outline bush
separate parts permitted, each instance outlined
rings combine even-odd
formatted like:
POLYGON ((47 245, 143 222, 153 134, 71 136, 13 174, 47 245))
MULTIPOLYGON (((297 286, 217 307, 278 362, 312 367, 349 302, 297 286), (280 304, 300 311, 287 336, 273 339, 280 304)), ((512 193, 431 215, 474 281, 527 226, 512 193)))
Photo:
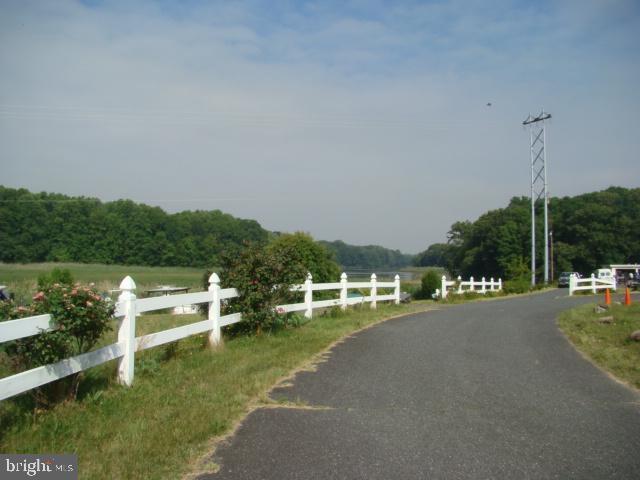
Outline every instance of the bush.
MULTIPOLYGON (((28 307, 17 307, 13 305, 3 307, 10 319, 43 314, 51 314, 55 328, 51 331, 14 341, 7 346, 7 352, 16 371, 22 371, 57 362, 66 358, 87 352, 96 344, 103 334, 111 328, 110 322, 115 308, 110 301, 105 301, 94 290, 78 285, 66 285, 55 283, 46 286, 33 297, 33 303, 28 307)), ((81 376, 81 372, 31 391, 39 407, 48 407, 64 399, 75 399, 81 376)))
POLYGON ((505 281, 503 285, 503 290, 505 294, 517 294, 526 293, 531 290, 531 286, 530 279, 525 277, 521 277, 511 280, 505 281))
POLYGON ((429 270, 422 276, 420 289, 417 293, 418 298, 427 299, 431 299, 436 290, 441 288, 442 282, 441 277, 435 270, 429 270))
POLYGON ((42 274, 38 276, 37 283, 39 290, 43 290, 50 287, 55 284, 65 285, 70 286, 74 284, 74 279, 69 269, 62 269, 55 267, 50 273, 46 274, 42 274))
POLYGON ((229 306, 230 311, 243 313, 243 321, 233 325, 229 331, 236 333, 254 333, 259 334, 286 325, 289 320, 293 319, 292 315, 285 315, 275 311, 278 305, 292 303, 296 294, 289 291, 291 285, 302 283, 306 279, 307 270, 305 266, 295 261, 296 256, 290 250, 294 246, 286 246, 276 249, 264 248, 258 245, 249 245, 244 250, 233 256, 226 255, 222 259, 223 268, 221 274, 223 287, 236 287, 240 295, 232 300, 229 306))

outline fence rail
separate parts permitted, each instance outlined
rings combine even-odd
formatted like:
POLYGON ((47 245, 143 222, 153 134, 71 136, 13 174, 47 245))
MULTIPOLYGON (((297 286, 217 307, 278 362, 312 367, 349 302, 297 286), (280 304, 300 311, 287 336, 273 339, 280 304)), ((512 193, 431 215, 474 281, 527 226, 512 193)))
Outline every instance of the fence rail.
POLYGON ((501 291, 502 289, 502 280, 500 277, 496 282, 492 276, 488 282, 483 276, 480 281, 475 281, 472 275, 468 281, 463 281, 459 275, 457 280, 447 280, 446 276, 442 275, 441 289, 436 291, 436 295, 443 299, 447 297, 449 293, 461 294, 467 291, 475 292, 481 294, 485 294, 486 292, 501 291), (450 291, 449 287, 457 287, 450 291))
MULTIPOLYGON (((215 346, 221 342, 221 328, 242 321, 241 312, 221 316, 221 301, 240 296, 236 288, 221 289, 219 276, 214 272, 209 279, 209 291, 140 299, 135 296, 136 284, 128 275, 120 284, 121 293, 115 306, 115 317, 120 318, 117 343, 86 353, 0 379, 0 401, 37 387, 112 360, 118 360, 118 382, 128 386, 133 383, 135 352, 155 347, 194 335, 208 332, 210 345, 215 346), (197 304, 208 303, 208 319, 190 324, 136 337, 135 332, 136 317, 141 313, 171 308, 189 304, 197 304)), ((397 274, 394 282, 377 282, 376 274, 372 274, 370 282, 347 282, 347 275, 343 273, 340 282, 314 284, 310 273, 305 283, 292 286, 291 291, 305 293, 304 303, 281 305, 275 308, 280 313, 303 311, 306 318, 312 318, 314 309, 338 306, 345 310, 349 305, 370 302, 372 308, 376 308, 376 301, 389 301, 400 302, 400 279, 397 274), (313 291, 339 290, 339 298, 313 301, 313 291), (348 298, 348 289, 369 289, 371 294, 348 298), (394 288, 394 294, 378 295, 377 288, 394 288)), ((0 343, 40 334, 57 328, 50 314, 0 322, 0 343)))
POLYGON ((617 285, 615 276, 610 279, 596 278, 593 273, 589 278, 578 278, 575 274, 571 274, 569 281, 569 293, 570 297, 575 291, 590 291, 595 294, 599 290, 604 290, 609 289, 616 290, 617 285))

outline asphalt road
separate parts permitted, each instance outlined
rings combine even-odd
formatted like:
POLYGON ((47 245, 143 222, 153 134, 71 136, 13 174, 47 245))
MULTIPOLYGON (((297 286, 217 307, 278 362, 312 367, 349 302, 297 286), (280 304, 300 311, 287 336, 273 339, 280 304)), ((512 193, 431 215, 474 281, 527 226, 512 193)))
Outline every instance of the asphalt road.
POLYGON ((276 389, 271 396, 325 408, 311 409, 257 409, 244 422, 235 435, 219 447, 212 459, 222 467, 217 474, 199 478, 230 479, 583 479, 640 478, 640 395, 617 383, 581 357, 567 342, 555 325, 556 314, 586 299, 561 297, 567 291, 553 291, 545 294, 490 302, 471 303, 393 320, 359 333, 333 349, 328 362, 320 364, 317 371, 297 374, 292 387, 276 389))

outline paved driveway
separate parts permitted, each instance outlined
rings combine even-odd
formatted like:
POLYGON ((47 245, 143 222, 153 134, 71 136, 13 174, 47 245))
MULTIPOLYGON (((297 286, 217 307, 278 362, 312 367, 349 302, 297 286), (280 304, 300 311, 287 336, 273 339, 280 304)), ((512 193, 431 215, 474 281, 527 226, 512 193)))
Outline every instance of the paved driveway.
POLYGON ((586 299, 562 297, 567 291, 554 291, 541 295, 461 305, 393 320, 359 333, 333 349, 328 362, 320 364, 317 371, 297 374, 293 387, 276 389, 271 396, 305 403, 318 409, 260 409, 252 413, 229 441, 218 448, 213 460, 222 466, 217 474, 200 478, 241 479, 581 479, 640 478, 640 396, 609 378, 577 354, 555 327, 556 314, 586 299))

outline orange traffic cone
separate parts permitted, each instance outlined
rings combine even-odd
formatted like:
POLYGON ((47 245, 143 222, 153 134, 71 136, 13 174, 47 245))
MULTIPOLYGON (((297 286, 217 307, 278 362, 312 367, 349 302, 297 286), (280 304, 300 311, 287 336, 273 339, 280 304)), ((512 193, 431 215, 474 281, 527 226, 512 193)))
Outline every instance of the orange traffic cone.
POLYGON ((610 291, 611 290, 607 289, 605 291, 605 304, 607 305, 611 305, 611 298, 610 291))
POLYGON ((626 306, 632 305, 631 304, 630 290, 628 286, 625 291, 625 295, 624 304, 626 306))

